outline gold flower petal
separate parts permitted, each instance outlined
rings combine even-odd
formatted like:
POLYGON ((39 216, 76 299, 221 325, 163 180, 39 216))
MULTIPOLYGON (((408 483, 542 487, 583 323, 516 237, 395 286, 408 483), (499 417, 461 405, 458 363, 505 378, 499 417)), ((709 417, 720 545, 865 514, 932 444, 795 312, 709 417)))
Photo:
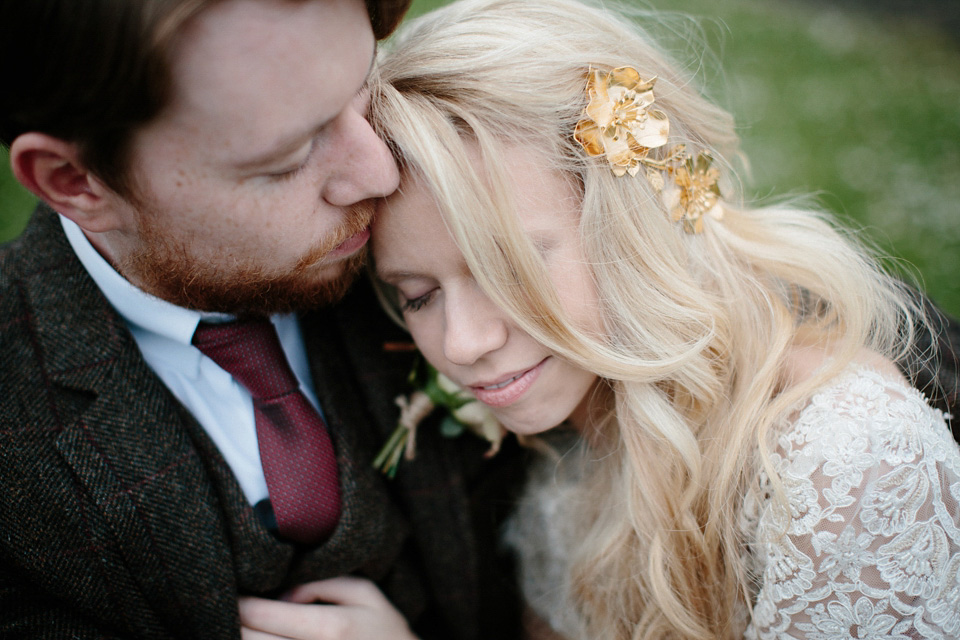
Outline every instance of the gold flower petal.
POLYGON ((612 123, 614 116, 614 104, 609 95, 607 82, 602 79, 599 71, 593 71, 588 80, 588 94, 589 102, 586 108, 586 115, 598 125, 602 128, 606 128, 612 123))
POLYGON ((642 110, 644 110, 655 102, 655 97, 652 89, 636 93, 633 100, 635 105, 642 110))
POLYGON ((604 154, 604 145, 602 139, 602 133, 594 121, 586 119, 582 119, 577 123, 574 135, 576 139, 583 147, 589 156, 598 156, 604 154))
POLYGON ((685 218, 687 214, 687 211, 684 203, 678 198, 676 202, 671 211, 672 220, 675 222, 679 221, 685 218))
POLYGON ((724 211, 722 204, 718 200, 711 209, 707 211, 704 215, 708 215, 715 220, 720 221, 723 219, 724 211))
POLYGON ((606 155, 611 164, 615 166, 628 166, 635 158, 638 154, 636 149, 631 146, 631 142, 628 136, 624 135, 617 138, 605 132, 601 138, 606 155))
POLYGON ((633 122, 630 128, 630 132, 639 145, 648 149, 657 148, 666 144, 668 140, 669 130, 669 121, 667 117, 663 112, 657 111, 649 111, 646 118, 633 122))
POLYGON ((604 77, 599 70, 591 70, 588 75, 587 95, 589 101, 596 101, 606 99, 606 95, 607 85, 604 77))
POLYGON ((659 192, 664 188, 665 182, 662 172, 654 169, 648 169, 646 173, 646 177, 654 191, 659 192))
POLYGON ((641 76, 637 70, 628 66, 623 66, 611 70, 607 75, 606 81, 610 86, 617 85, 627 88, 629 90, 636 90, 638 86, 642 84, 641 76))

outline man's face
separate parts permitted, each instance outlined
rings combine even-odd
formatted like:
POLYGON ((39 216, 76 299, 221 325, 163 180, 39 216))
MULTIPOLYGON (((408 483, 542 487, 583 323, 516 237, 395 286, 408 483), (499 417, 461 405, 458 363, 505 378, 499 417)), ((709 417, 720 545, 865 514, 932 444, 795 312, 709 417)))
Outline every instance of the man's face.
POLYGON ((172 101, 156 120, 134 135, 132 157, 137 196, 124 213, 124 226, 110 241, 111 256, 123 275, 146 290, 181 306, 232 312, 268 312, 307 307, 339 297, 362 261, 373 207, 369 199, 394 192, 398 179, 394 161, 365 119, 368 99, 365 85, 374 54, 375 41, 363 0, 230 0, 214 5, 187 25, 174 50, 172 101))

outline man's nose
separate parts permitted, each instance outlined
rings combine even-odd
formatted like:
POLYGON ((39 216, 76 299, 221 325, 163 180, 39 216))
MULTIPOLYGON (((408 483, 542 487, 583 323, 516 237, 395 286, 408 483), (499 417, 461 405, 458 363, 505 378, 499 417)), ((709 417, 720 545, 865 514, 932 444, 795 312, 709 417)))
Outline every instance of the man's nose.
POLYGON ((330 158, 332 169, 324 186, 323 197, 331 205, 346 207, 368 199, 387 196, 397 189, 399 182, 399 172, 394 159, 386 145, 376 134, 370 124, 362 113, 350 110, 342 115, 343 121, 338 124, 337 138, 333 141, 334 149, 330 158))

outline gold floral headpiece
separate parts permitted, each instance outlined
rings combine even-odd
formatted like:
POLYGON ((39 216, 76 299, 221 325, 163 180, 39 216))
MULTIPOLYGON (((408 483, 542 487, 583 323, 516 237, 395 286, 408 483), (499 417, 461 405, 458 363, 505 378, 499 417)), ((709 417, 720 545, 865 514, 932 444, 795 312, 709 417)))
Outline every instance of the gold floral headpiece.
POLYGON ((702 151, 694 159, 682 144, 674 145, 662 160, 650 157, 651 150, 666 146, 669 133, 669 118, 662 111, 651 108, 655 101, 653 90, 657 77, 644 81, 636 69, 625 65, 605 73, 591 68, 587 85, 588 103, 575 130, 575 138, 590 156, 605 156, 616 176, 636 176, 643 164, 647 180, 658 193, 663 193, 675 221, 682 221, 684 230, 690 233, 700 233, 703 228, 703 215, 709 215, 717 219, 723 217, 718 184, 719 171, 712 166, 712 156, 702 151))

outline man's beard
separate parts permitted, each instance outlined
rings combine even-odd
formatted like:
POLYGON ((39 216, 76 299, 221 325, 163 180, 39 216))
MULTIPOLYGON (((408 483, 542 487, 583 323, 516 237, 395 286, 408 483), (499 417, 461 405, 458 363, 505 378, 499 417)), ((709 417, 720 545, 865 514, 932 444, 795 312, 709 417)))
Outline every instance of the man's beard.
POLYGON ((338 301, 343 297, 364 264, 367 247, 331 266, 319 264, 328 254, 346 240, 367 228, 372 218, 373 203, 362 203, 351 214, 350 219, 302 256, 289 272, 278 274, 265 272, 261 265, 238 258, 230 263, 221 255, 216 263, 199 259, 186 242, 165 233, 158 222, 162 217, 151 211, 142 211, 140 218, 141 248, 117 264, 118 271, 146 291, 181 307, 241 315, 261 315, 310 309, 338 301), (340 268, 340 272, 330 277, 321 276, 317 271, 340 268))

